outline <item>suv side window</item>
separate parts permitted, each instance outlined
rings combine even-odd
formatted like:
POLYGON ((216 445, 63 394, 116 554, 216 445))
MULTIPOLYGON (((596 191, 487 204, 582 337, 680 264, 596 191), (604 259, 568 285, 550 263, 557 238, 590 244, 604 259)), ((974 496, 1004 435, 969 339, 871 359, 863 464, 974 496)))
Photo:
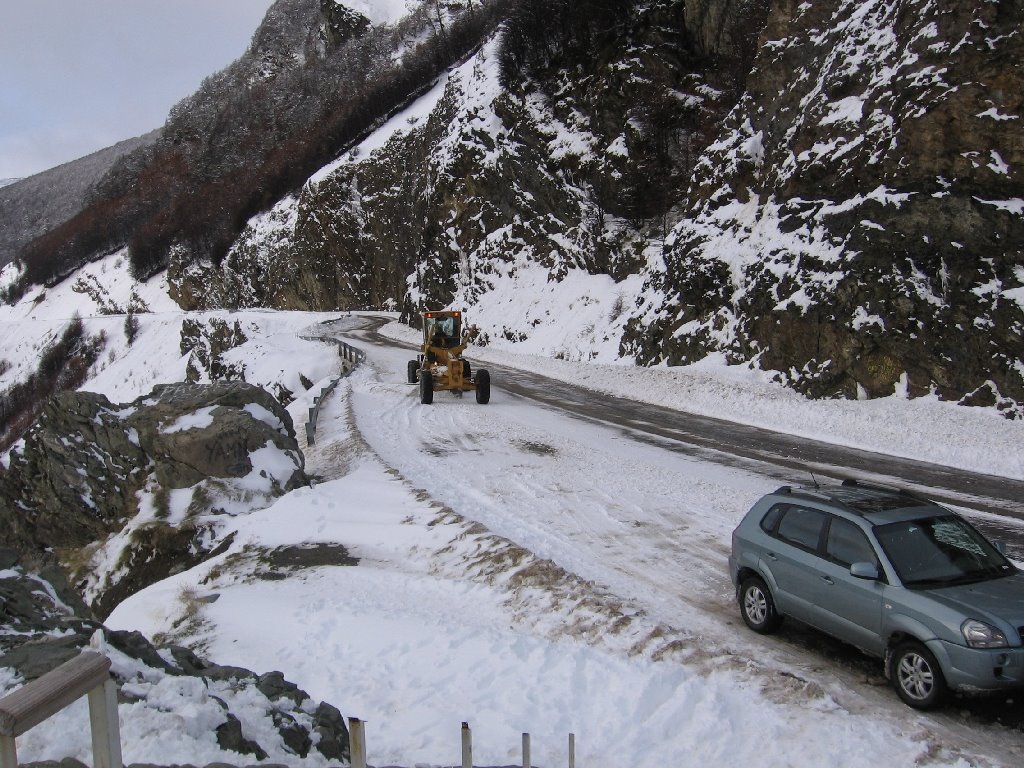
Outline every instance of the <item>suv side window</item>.
POLYGON ((826 513, 818 510, 795 506, 790 506, 785 512, 778 526, 778 537, 805 549, 816 551, 819 545, 822 531, 827 518, 826 513))
POLYGON ((789 506, 785 504, 776 504, 769 510, 760 523, 760 527, 767 533, 774 535, 776 529, 778 525, 779 520, 783 513, 789 506))
POLYGON ((870 543, 862 530, 850 521, 836 517, 832 517, 826 544, 826 553, 829 558, 841 565, 848 567, 857 562, 866 562, 878 565, 877 557, 870 543))

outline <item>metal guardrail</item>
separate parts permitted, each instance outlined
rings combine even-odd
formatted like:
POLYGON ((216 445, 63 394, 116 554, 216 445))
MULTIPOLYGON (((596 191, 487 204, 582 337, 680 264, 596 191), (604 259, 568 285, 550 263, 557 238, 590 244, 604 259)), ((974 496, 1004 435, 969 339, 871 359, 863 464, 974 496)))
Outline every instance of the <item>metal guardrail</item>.
MULTIPOLYGON (((84 650, 81 654, 10 694, 0 699, 0 768, 18 768, 16 738, 71 704, 84 695, 88 697, 94 761, 94 768, 123 768, 120 739, 116 685, 109 675, 111 660, 97 650, 84 650)), ((93 644, 96 649, 102 648, 103 637, 94 637, 93 644)))
POLYGON ((340 376, 336 378, 326 387, 322 388, 320 394, 313 398, 314 405, 309 410, 308 419, 305 426, 307 446, 315 445, 315 435, 321 402, 336 388, 342 378, 348 376, 357 364, 365 360, 365 353, 361 350, 346 343, 336 338, 323 336, 299 336, 304 340, 338 344, 339 357, 342 361, 342 371, 340 376))

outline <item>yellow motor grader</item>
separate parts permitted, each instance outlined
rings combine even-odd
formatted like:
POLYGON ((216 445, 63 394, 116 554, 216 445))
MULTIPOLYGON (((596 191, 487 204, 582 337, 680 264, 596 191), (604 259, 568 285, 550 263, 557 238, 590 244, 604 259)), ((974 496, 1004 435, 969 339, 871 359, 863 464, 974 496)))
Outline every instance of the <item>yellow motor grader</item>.
POLYGON ((457 311, 430 311, 423 314, 423 339, 420 353, 416 359, 408 361, 408 380, 410 384, 419 383, 420 399, 422 404, 432 404, 434 391, 450 391, 459 397, 466 391, 475 391, 477 404, 488 404, 490 396, 490 379, 488 371, 482 369, 473 374, 469 361, 462 358, 462 353, 467 345, 462 326, 462 313, 457 311))

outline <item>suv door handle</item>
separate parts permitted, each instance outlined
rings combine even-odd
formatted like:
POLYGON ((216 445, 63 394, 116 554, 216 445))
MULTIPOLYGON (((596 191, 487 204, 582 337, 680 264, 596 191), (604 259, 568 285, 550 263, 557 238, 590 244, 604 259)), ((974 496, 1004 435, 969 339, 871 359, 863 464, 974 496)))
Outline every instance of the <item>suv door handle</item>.
POLYGON ((824 582, 829 585, 834 585, 835 583, 833 579, 829 576, 826 575, 821 577, 824 582))
POLYGON ((778 559, 777 555, 775 553, 768 551, 770 552, 766 552, 766 557, 771 560, 773 561, 777 561, 778 559))

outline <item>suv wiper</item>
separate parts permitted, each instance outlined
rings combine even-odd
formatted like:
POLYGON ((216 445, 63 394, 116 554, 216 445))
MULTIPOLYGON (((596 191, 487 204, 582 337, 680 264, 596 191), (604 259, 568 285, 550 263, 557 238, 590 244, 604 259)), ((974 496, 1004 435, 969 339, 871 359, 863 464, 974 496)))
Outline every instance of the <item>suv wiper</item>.
POLYGON ((941 578, 921 579, 904 582, 904 586, 911 588, 928 588, 957 586, 981 582, 1009 575, 995 569, 986 569, 981 571, 977 571, 941 578))

